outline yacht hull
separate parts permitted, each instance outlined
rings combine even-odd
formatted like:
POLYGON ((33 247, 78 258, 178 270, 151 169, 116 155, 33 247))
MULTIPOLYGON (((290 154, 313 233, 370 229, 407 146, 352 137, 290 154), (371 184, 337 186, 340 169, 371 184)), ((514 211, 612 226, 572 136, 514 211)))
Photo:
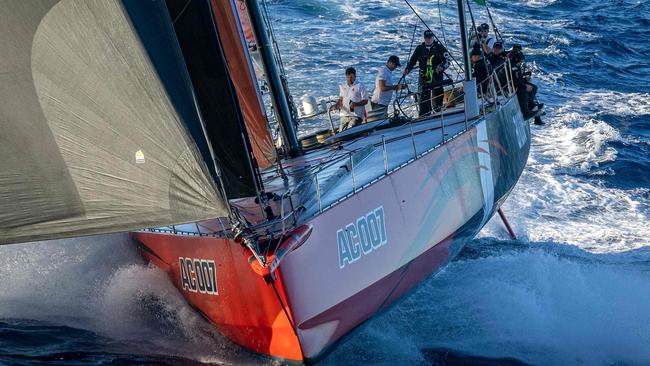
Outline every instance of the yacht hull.
POLYGON ((275 273, 275 282, 266 280, 252 269, 249 252, 239 244, 225 238, 201 237, 143 232, 133 233, 134 238, 141 246, 143 255, 165 270, 190 304, 197 309, 224 334, 235 342, 255 352, 298 362, 318 360, 354 329, 374 315, 388 308, 423 280, 441 269, 480 231, 513 189, 526 164, 530 146, 530 131, 519 110, 517 99, 513 99, 450 141, 403 166, 302 223, 310 228, 309 234, 289 248, 275 273), (206 271, 202 261, 213 261, 216 274, 211 274, 209 264, 206 271), (212 275, 218 291, 206 291, 212 275), (193 289, 192 281, 199 283, 202 277, 205 290, 193 289), (198 263, 201 271, 194 271, 198 263))

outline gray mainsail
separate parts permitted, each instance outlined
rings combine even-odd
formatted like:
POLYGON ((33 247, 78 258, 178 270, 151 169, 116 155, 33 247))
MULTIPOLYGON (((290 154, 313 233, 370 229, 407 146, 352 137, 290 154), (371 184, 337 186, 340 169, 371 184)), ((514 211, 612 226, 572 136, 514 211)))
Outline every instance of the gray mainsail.
MULTIPOLYGON (((200 139, 201 119, 164 2, 149 1, 147 28, 158 37, 158 52, 167 52, 173 56, 162 65, 152 62, 149 47, 143 44, 129 8, 129 1, 107 0, 48 0, 40 1, 4 0, 0 5, 0 155, 0 244, 122 231, 188 222, 228 215, 228 206, 215 184, 216 170, 210 157, 208 143, 200 139)), ((143 7, 136 0, 131 8, 143 7)))

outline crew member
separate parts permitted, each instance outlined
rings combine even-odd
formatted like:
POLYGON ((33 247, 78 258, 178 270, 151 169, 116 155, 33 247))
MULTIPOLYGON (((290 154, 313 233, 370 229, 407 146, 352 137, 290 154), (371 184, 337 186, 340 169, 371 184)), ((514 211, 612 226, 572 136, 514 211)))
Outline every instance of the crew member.
POLYGON ((509 53, 509 57, 512 65, 513 82, 515 86, 519 103, 524 119, 528 119, 535 116, 535 124, 543 124, 540 118, 537 118, 536 114, 543 106, 543 104, 538 103, 535 98, 537 90, 537 87, 529 81, 531 73, 525 69, 524 56, 521 50, 521 46, 515 45, 509 53))
POLYGON ((366 115, 365 106, 368 102, 368 94, 365 88, 360 82, 356 80, 356 71, 354 67, 350 67, 345 70, 346 82, 340 85, 340 89, 339 98, 335 104, 329 110, 340 109, 340 125, 339 132, 365 122, 366 115))
POLYGON ((416 47, 404 71, 404 75, 408 75, 418 62, 419 66, 419 117, 431 114, 432 102, 435 110, 440 110, 443 100, 444 89, 441 84, 444 76, 444 71, 450 64, 450 56, 446 48, 439 42, 433 40, 434 36, 432 30, 426 30, 423 35, 425 41, 416 47))
POLYGON ((477 29, 477 33, 474 34, 471 39, 470 45, 473 49, 476 45, 480 45, 482 47, 484 54, 488 55, 491 53, 495 43, 497 40, 489 35, 490 26, 486 23, 482 23, 477 29))
MULTIPOLYGON (((487 59, 497 76, 501 87, 506 87, 508 80, 507 71, 505 67, 502 67, 507 59, 507 55, 504 51, 502 42, 498 41, 494 43, 492 53, 487 56, 487 59)), ((496 92, 500 93, 502 89, 498 88, 496 92)))
POLYGON ((503 46, 502 42, 498 41, 493 44, 492 53, 489 54, 487 58, 493 68, 495 69, 501 65, 506 59, 506 54, 504 53, 503 46))
POLYGON ((375 88, 371 100, 372 111, 382 111, 382 118, 387 116, 388 107, 390 104, 394 90, 401 90, 407 86, 404 84, 393 84, 392 73, 396 68, 401 66, 400 61, 398 56, 393 55, 388 58, 387 63, 378 70, 375 80, 375 88))
POLYGON ((483 95, 487 95, 489 89, 488 86, 488 81, 487 81, 492 70, 489 63, 484 58, 480 48, 476 47, 471 51, 470 56, 471 61, 473 70, 472 75, 476 80, 478 88, 482 91, 483 95))

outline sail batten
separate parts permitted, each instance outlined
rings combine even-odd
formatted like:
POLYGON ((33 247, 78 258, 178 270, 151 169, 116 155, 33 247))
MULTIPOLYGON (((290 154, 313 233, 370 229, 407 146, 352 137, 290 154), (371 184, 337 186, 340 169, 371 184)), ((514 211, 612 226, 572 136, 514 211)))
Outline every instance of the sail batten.
POLYGON ((201 129, 201 118, 164 1, 143 2, 132 0, 70 0, 30 2, 19 0, 4 0, 0 6, 0 47, 13 52, 0 52, 0 165, 0 244, 132 230, 147 227, 185 223, 228 215, 228 204, 218 192, 214 164, 201 129))

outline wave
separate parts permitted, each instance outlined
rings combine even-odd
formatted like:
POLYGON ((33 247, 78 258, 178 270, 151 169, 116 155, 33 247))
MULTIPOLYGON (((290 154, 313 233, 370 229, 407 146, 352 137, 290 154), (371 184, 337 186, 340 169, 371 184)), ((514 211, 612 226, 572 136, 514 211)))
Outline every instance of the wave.
MULTIPOLYGON (((590 120, 585 122, 582 116, 574 113, 558 117, 542 129, 536 129, 528 167, 504 207, 519 235, 533 241, 557 241, 579 246, 592 252, 620 252, 650 245, 650 227, 646 224, 650 219, 650 202, 647 198, 650 193, 650 188, 623 189, 607 186, 597 181, 592 174, 595 168, 616 160, 618 152, 608 144, 617 141, 625 141, 617 130, 602 121, 590 120)), ((483 229, 482 236, 504 236, 498 218, 493 220, 483 229)))
POLYGON ((650 93, 629 93, 607 90, 587 90, 578 93, 576 92, 572 98, 571 103, 566 103, 574 106, 569 108, 583 107, 587 110, 593 110, 596 115, 607 114, 625 117, 633 116, 637 117, 650 115, 650 93))
MULTIPOLYGON (((179 356, 203 362, 222 362, 250 363, 237 347, 226 340, 194 310, 190 308, 164 272, 143 263, 126 234, 108 235, 6 246, 1 248, 0 267, 0 319, 29 319, 39 326, 51 327, 53 333, 60 332, 61 347, 51 346, 50 352, 65 352, 65 344, 77 341, 75 337, 84 338, 87 333, 110 339, 111 348, 102 351, 138 355, 179 356), (66 331, 62 327, 68 327, 79 331, 66 331)), ((100 346, 106 342, 97 339, 95 343, 80 345, 71 351, 88 351, 88 347, 100 346)), ((19 323, 18 328, 25 331, 25 326, 19 323)))
MULTIPOLYGON (((323 362, 327 364, 430 364, 441 349, 471 363, 474 355, 499 361, 506 358, 534 364, 650 364, 649 335, 650 271, 650 187, 634 175, 624 178, 643 182, 632 187, 607 184, 607 180, 624 180, 622 170, 648 174, 650 143, 650 93, 642 87, 648 83, 646 54, 650 51, 650 43, 641 35, 649 26, 647 1, 596 2, 584 0, 490 0, 492 14, 509 45, 522 42, 540 89, 539 99, 547 105, 546 127, 533 127, 533 143, 528 167, 504 207, 520 240, 509 241, 500 221, 496 217, 447 269, 393 309, 372 322, 323 362)), ((143 263, 124 234, 0 247, 0 319, 28 319, 56 326, 64 340, 106 337, 112 348, 101 352, 161 355, 153 363, 177 356, 209 363, 255 364, 262 361, 249 358, 219 334, 186 304, 164 273, 143 263)), ((336 97, 345 66, 356 66, 359 78, 371 92, 376 70, 391 53, 407 59, 416 18, 402 3, 380 0, 360 4, 349 0, 272 0, 269 5, 293 96, 336 97)), ((453 2, 440 1, 450 49, 458 51, 459 37, 453 2)), ((435 3, 417 0, 412 3, 440 37, 438 11, 435 3)), ((472 5, 477 23, 488 21, 483 7, 472 5)), ((86 346, 73 343, 70 350, 80 352, 86 346)), ((415 42, 419 42, 423 26, 418 24, 415 42)))
POLYGON ((624 141, 618 130, 604 122, 590 118, 585 119, 582 115, 574 112, 564 114, 558 110, 559 116, 553 120, 553 124, 547 128, 536 132, 538 138, 541 142, 535 151, 540 153, 535 159, 550 163, 546 168, 556 169, 556 173, 568 173, 572 174, 588 172, 591 168, 596 167, 605 162, 616 160, 617 151, 608 144, 614 141, 624 141))
MULTIPOLYGON (((430 364, 427 350, 441 348, 458 353, 496 359, 508 358, 518 360, 506 364, 625 364, 644 364, 650 361, 650 351, 647 347, 650 337, 645 330, 650 324, 650 317, 645 308, 650 299, 650 273, 632 264, 622 266, 628 259, 610 255, 603 257, 563 244, 544 242, 506 242, 484 239, 470 244, 466 253, 477 252, 475 256, 461 257, 433 280, 421 287, 414 296, 409 297, 394 310, 383 315, 350 342, 337 350, 325 364, 366 362, 364 349, 373 349, 372 359, 387 365, 393 362, 408 364, 430 364)), ((645 260, 650 259, 650 253, 645 251, 645 260)), ((465 361, 474 359, 468 356, 465 361)))

